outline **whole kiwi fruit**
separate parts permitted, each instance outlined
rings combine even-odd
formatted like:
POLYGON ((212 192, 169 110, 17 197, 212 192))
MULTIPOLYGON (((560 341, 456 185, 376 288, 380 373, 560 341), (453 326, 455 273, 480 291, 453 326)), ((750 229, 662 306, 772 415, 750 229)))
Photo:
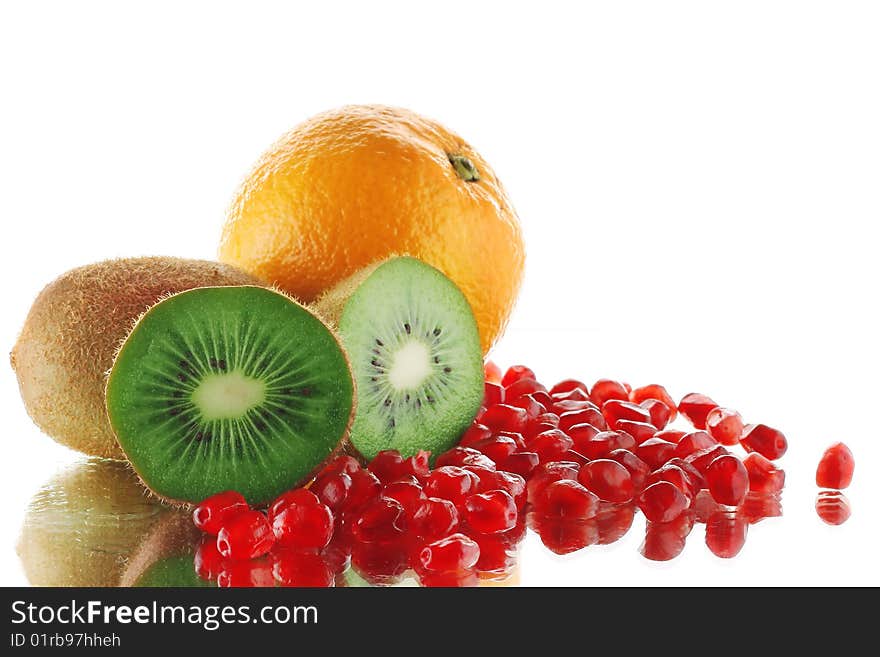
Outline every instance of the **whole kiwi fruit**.
POLYGON ((89 455, 117 459, 124 458, 110 425, 105 408, 105 378, 114 361, 115 353, 139 316, 167 295, 205 286, 264 285, 251 276, 231 266, 209 261, 162 257, 139 257, 104 261, 74 269, 60 276, 41 291, 32 306, 9 359, 16 373, 23 401, 31 418, 44 432, 60 443, 89 455))

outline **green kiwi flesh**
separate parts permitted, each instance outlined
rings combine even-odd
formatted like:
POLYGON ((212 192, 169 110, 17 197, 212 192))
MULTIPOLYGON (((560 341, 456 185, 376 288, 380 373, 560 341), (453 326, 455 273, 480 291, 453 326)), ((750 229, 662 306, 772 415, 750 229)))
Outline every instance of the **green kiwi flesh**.
POLYGON ((435 456, 454 445, 473 420, 482 402, 484 392, 482 358, 478 329, 470 306, 458 287, 437 269, 411 257, 394 257, 378 265, 350 291, 339 316, 338 331, 351 361, 358 392, 358 407, 352 427, 350 439, 355 448, 368 460, 382 450, 395 449, 409 457, 420 450, 429 450, 435 456))
POLYGON ((302 483, 342 444, 351 420, 354 403, 354 387, 347 359, 332 331, 307 309, 278 292, 253 286, 199 288, 173 295, 156 304, 141 317, 121 347, 107 380, 106 401, 110 422, 123 451, 146 486, 161 498, 174 502, 197 502, 223 490, 239 490, 252 505, 266 504, 280 493, 302 483))

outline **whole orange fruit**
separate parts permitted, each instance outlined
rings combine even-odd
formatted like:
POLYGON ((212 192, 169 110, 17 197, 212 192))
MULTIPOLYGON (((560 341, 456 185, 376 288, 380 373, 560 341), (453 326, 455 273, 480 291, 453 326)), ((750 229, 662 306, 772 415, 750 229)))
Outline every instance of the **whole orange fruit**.
POLYGON ((284 135, 260 159, 240 187, 229 210, 219 250, 220 260, 235 265, 307 302, 366 265, 395 253, 416 256, 441 270, 459 286, 472 306, 480 331, 483 349, 486 353, 504 329, 521 285, 524 263, 524 247, 518 218, 500 182, 484 159, 460 137, 434 121, 405 109, 372 105, 347 106, 315 116, 284 135))

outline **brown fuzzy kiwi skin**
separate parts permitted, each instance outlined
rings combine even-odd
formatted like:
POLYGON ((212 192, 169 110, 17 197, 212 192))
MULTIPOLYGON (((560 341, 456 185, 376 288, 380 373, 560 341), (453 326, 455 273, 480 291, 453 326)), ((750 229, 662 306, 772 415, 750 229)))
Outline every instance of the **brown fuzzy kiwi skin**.
MULTIPOLYGON (((317 310, 302 303, 280 289, 261 285, 242 285, 234 287, 258 287, 268 289, 284 297, 288 300, 316 317, 325 327, 331 335, 342 353, 352 385, 352 407, 343 433, 337 445, 322 462, 318 464, 304 477, 295 483, 291 488, 296 488, 311 483, 327 462, 342 453, 346 453, 352 448, 349 438, 350 430, 356 414, 357 406, 357 390, 350 359, 336 331, 317 310)), ((178 509, 191 509, 200 502, 173 498, 165 496, 151 489, 149 485, 132 466, 130 466, 137 476, 149 496, 158 501, 178 509)), ((104 405, 105 415, 109 424, 109 413, 106 406, 106 388, 109 383, 109 377, 105 377, 102 397, 104 405)), ((126 338, 149 313, 153 305, 137 317, 126 338)), ((164 301, 185 291, 165 295, 158 301, 164 301)), ((117 442, 117 447, 125 460, 130 462, 122 447, 117 442)), ((123 339, 114 353, 114 361, 116 355, 126 343, 123 339)), ((220 286, 200 286, 204 287, 222 287, 220 286)))
POLYGON ((128 334, 135 320, 164 296, 198 287, 240 285, 266 286, 256 278, 231 266, 210 261, 163 257, 137 257, 105 261, 77 268, 63 274, 43 289, 34 302, 10 356, 11 365, 17 376, 21 395, 28 413, 40 429, 60 443, 89 455, 118 459, 124 458, 106 416, 104 400, 105 379, 119 346, 128 334))

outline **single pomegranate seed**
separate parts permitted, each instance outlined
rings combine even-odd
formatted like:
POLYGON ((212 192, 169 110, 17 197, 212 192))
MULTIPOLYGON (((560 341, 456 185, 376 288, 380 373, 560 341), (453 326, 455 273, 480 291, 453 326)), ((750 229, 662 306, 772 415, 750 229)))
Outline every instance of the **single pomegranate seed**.
POLYGON ((538 390, 525 397, 530 397, 536 401, 548 412, 549 412, 557 401, 552 398, 549 393, 545 391, 538 390))
MULTIPOLYGON (((283 510, 292 505, 316 506, 321 503, 316 493, 312 489, 298 488, 287 491, 274 500, 267 510, 269 523, 283 510)), ((330 476, 336 476, 344 473, 334 473, 330 476)))
POLYGON ((368 470, 361 469, 357 471, 349 474, 352 484, 344 503, 344 508, 348 510, 356 510, 378 497, 381 491, 382 485, 376 476, 368 470))
POLYGON ((532 520, 532 527, 546 547, 556 554, 562 555, 571 553, 597 543, 599 539, 599 533, 594 519, 579 519, 539 516, 534 516, 532 520))
POLYGON ((606 457, 619 463, 625 467, 630 474, 634 490, 634 494, 638 494, 644 489, 646 480, 651 470, 650 466, 643 461, 631 451, 623 449, 617 449, 609 453, 606 457))
POLYGON ((383 542, 395 540, 405 532, 407 527, 404 508, 398 501, 390 498, 380 497, 367 505, 359 514, 353 526, 354 537, 360 542, 383 542))
POLYGON ((468 465, 463 468, 474 478, 474 486, 469 493, 482 493, 497 488, 496 481, 496 468, 489 468, 477 465, 468 465))
POLYGON ((586 444, 603 431, 591 424, 577 424, 563 430, 564 432, 572 438, 575 449, 586 444))
POLYGON ((408 524, 410 532, 416 536, 433 539, 449 535, 457 529, 459 524, 459 515, 455 505, 449 500, 434 497, 430 497, 418 501, 410 515, 408 524))
POLYGON ((683 493, 691 499, 694 499, 699 490, 685 471, 676 465, 671 465, 667 463, 650 474, 646 481, 646 487, 654 484, 660 481, 665 481, 671 483, 683 493))
POLYGON ((522 435, 526 442, 539 434, 549 430, 555 429, 559 427, 559 416, 552 413, 544 413, 528 421, 525 429, 522 435))
POLYGON ((817 497, 815 506, 817 514, 825 523, 832 525, 838 525, 842 524, 848 520, 851 514, 851 510, 849 502, 846 496, 841 491, 820 491, 817 497))
POLYGON ((710 411, 706 419, 706 427, 710 435, 719 443, 730 446, 735 445, 738 443, 743 430, 743 421, 741 416, 737 411, 730 409, 718 407, 710 411))
POLYGON ((705 478, 710 493, 715 500, 721 504, 731 506, 736 506, 742 501, 748 491, 749 483, 748 471, 739 459, 731 455, 722 455, 712 461, 706 471, 705 478))
POLYGON ((766 425, 760 424, 755 425, 748 425, 744 430, 739 442, 748 452, 757 452, 771 460, 775 460, 783 456, 787 450, 787 441, 783 433, 766 425))
POLYGON ((657 431, 653 424, 642 422, 637 422, 626 420, 618 420, 614 425, 614 430, 627 433, 635 439, 636 444, 640 444, 654 437, 657 431))
POLYGON ((418 558, 420 567, 428 571, 443 572, 466 570, 473 568, 479 559, 480 553, 479 545, 469 537, 461 533, 457 533, 424 546, 419 552, 418 558))
POLYGON ((550 397, 554 402, 567 400, 580 401, 591 401, 589 394, 581 389, 578 388, 565 392, 550 393, 550 397))
POLYGON ((566 452, 562 456, 560 460, 573 462, 581 466, 587 463, 590 459, 573 449, 571 449, 566 452))
POLYGON ((389 483, 385 485, 381 493, 382 497, 393 499, 400 503, 406 512, 414 508, 417 503, 426 498, 426 496, 416 477, 409 475, 408 476, 389 483))
POLYGON ((367 467, 379 480, 381 483, 385 484, 398 479, 408 473, 408 469, 404 460, 400 453, 395 450, 384 450, 379 452, 370 462, 367 467))
POLYGON ((509 405, 520 408, 526 412, 526 424, 524 430, 525 432, 530 423, 543 414, 547 413, 547 407, 536 399, 536 394, 526 394, 520 396, 513 400, 509 401, 509 405))
POLYGON ((666 429, 655 432, 654 437, 673 443, 677 444, 688 432, 672 429, 666 429))
POLYGON ((333 534, 334 520, 331 510, 325 504, 303 504, 293 503, 283 509, 275 515, 271 522, 272 529, 277 543, 282 546, 287 547, 321 549, 329 543, 333 534))
POLYGON ((500 384, 503 374, 501 369, 497 364, 490 360, 487 360, 484 365, 484 377, 486 381, 500 384))
POLYGON ((645 558, 655 561, 668 561, 678 556, 684 549, 687 537, 693 528, 695 515, 692 511, 687 510, 670 522, 647 522, 645 539, 640 548, 640 552, 645 558))
MULTIPOLYGON (((352 481, 350 476, 343 472, 320 476, 310 487, 309 490, 316 495, 319 501, 329 507, 331 511, 336 512, 342 509, 352 486, 352 481)), ((270 516, 273 515, 270 508, 270 516)))
POLYGON ((523 395, 528 395, 538 391, 547 392, 547 388, 542 384, 532 378, 521 378, 510 385, 505 387, 504 394, 505 400, 510 401, 514 400, 523 395))
POLYGON ((634 485, 629 471, 621 464, 614 460, 606 459, 598 459, 589 462, 581 468, 577 480, 586 488, 595 494, 601 500, 609 502, 623 503, 632 500, 634 493, 634 485))
POLYGON ((608 379, 601 379, 596 381, 590 391, 590 396, 593 402, 601 408, 608 400, 620 400, 625 401, 629 399, 629 393, 622 383, 608 379))
POLYGON ((493 490, 485 493, 472 494, 465 499, 464 505, 465 517, 469 526, 481 533, 490 534, 502 532, 510 529, 517 523, 517 509, 513 498, 506 490, 493 490))
POLYGON ((580 390, 584 392, 589 393, 587 385, 579 380, 573 379, 565 379, 554 385, 550 390, 551 395, 568 392, 574 390, 580 390))
POLYGON ((590 401, 586 401, 571 399, 565 399, 561 400, 554 400, 550 406, 549 410, 561 416, 566 413, 584 410, 595 409, 595 404, 590 401))
POLYGON ((594 407, 584 408, 584 409, 566 412, 559 416, 559 428, 567 432, 571 427, 583 424, 588 424, 593 426, 600 430, 606 430, 607 424, 604 417, 598 409, 594 407))
POLYGON ((683 397, 678 406, 678 411, 691 422, 696 429, 702 430, 706 428, 706 420, 708 415, 713 409, 718 407, 718 404, 708 397, 699 393, 689 393, 683 397))
POLYGON ((240 513, 248 511, 249 507, 244 497, 236 491, 225 491, 213 495, 201 502, 193 511, 193 522, 198 529, 210 535, 217 535, 226 522, 240 513))
POLYGON ((513 454, 497 465, 500 470, 520 475, 525 479, 528 479, 539 464, 540 460, 538 455, 533 452, 522 451, 513 454))
MULTIPOLYGON (((492 488, 504 490, 508 492, 514 500, 516 506, 518 510, 522 509, 525 505, 527 500, 527 487, 526 480, 521 476, 514 473, 503 471, 493 471, 491 474, 492 482, 491 484, 492 488)), ((486 485, 481 476, 481 486, 486 485)))
POLYGON ((575 442, 575 449, 589 459, 592 460, 604 458, 611 452, 619 449, 634 450, 636 447, 635 439, 626 432, 618 431, 605 431, 597 434, 588 440, 584 441, 579 440, 575 442))
POLYGON ((635 449, 635 453, 639 458, 650 466, 652 470, 656 470, 669 460, 675 456, 676 445, 658 438, 652 438, 639 445, 635 449))
POLYGON ((487 408, 494 405, 503 403, 505 398, 504 389, 497 383, 486 381, 484 384, 484 394, 483 405, 487 408))
POLYGON ((525 428, 528 418, 527 411, 521 408, 505 404, 498 404, 488 408, 480 419, 481 423, 485 425, 494 431, 508 431, 522 433, 525 428))
POLYGON ((729 452, 721 444, 698 451, 684 458, 684 461, 692 465, 698 471, 705 476, 707 470, 712 461, 722 455, 729 455, 729 452))
POLYGON ((528 367, 521 365, 515 365, 508 368, 501 380, 501 385, 505 388, 509 387, 517 381, 523 379, 536 379, 535 373, 528 367))
POLYGON ((496 463, 505 459, 518 450, 522 443, 522 439, 520 435, 520 445, 512 436, 514 435, 519 436, 519 434, 497 434, 477 443, 470 445, 472 448, 476 449, 496 463))
POLYGON ((474 533, 469 537, 479 545, 480 555, 474 567, 480 573, 503 574, 510 572, 515 564, 515 549, 511 547, 503 534, 484 534, 474 533))
POLYGON ((541 463, 562 459, 562 455, 573 447, 574 443, 571 437, 557 429, 553 429, 541 433, 534 437, 527 444, 528 450, 537 454, 541 463))
POLYGON ((208 581, 216 581, 218 575, 223 569, 225 564, 225 560, 218 550, 216 538, 209 536, 205 536, 200 542, 196 550, 194 557, 194 568, 197 575, 202 579, 208 581))
POLYGON ((594 517, 598 511, 599 505, 599 498, 578 482, 567 479, 560 479, 546 485, 534 505, 534 510, 537 515, 549 518, 575 520, 583 521, 594 517))
POLYGON ((705 431, 694 431, 683 436, 678 442, 674 451, 674 456, 681 458, 685 458, 691 454, 716 446, 719 443, 705 431))
POLYGON ((344 472, 350 476, 361 469, 359 462, 353 457, 349 455, 342 455, 335 458, 323 467, 318 476, 327 474, 344 472))
POLYGON ((320 555, 310 551, 290 550, 278 550, 273 555, 273 575, 278 584, 284 587, 328 588, 335 586, 335 575, 328 563, 320 555))
POLYGON ((528 500, 534 505, 542 495, 544 488, 552 482, 560 480, 567 480, 576 481, 580 467, 576 462, 558 461, 539 465, 534 471, 527 484, 528 494, 528 500))
POLYGON ((677 416, 677 406, 674 400, 663 385, 656 384, 650 384, 632 390, 629 395, 630 401, 639 404, 651 400, 659 401, 668 409, 669 413, 667 418, 667 422, 674 420, 677 416))
POLYGON ((745 543, 749 525, 735 512, 727 510, 718 510, 707 519, 705 541, 711 552, 721 558, 731 558, 736 556, 741 550, 745 543))
POLYGON ((738 515, 746 522, 750 524, 754 524, 766 518, 777 517, 782 516, 782 510, 781 501, 779 493, 762 493, 750 491, 736 509, 738 515))
POLYGON ((816 473, 816 482, 817 486, 825 488, 842 489, 847 488, 851 483, 854 471, 854 458, 851 451, 844 443, 838 442, 826 449, 818 465, 816 473))
POLYGON ((691 486, 692 497, 696 495, 699 490, 705 488, 705 479, 703 474, 692 464, 683 459, 674 457, 666 462, 660 469, 674 466, 680 469, 686 474, 691 486))
POLYGON ((259 511, 247 511, 236 515, 226 522, 219 532, 217 538, 217 549, 225 559, 240 560, 254 559, 269 552, 275 543, 275 537, 267 517, 259 511))
POLYGON ((779 492, 783 489, 785 481, 785 474, 784 470, 778 468, 767 458, 756 452, 752 452, 747 455, 743 462, 749 477, 749 487, 750 491, 763 493, 774 493, 779 492))
POLYGON ((613 427, 618 420, 629 420, 635 422, 639 422, 650 423, 651 418, 649 413, 645 409, 638 405, 627 401, 616 400, 612 399, 604 403, 602 407, 602 413, 605 418, 608 425, 613 427))
POLYGON ((353 570, 363 577, 367 582, 375 586, 387 586, 396 583, 404 572, 408 570, 410 563, 410 547, 404 542, 394 542, 364 543, 358 542, 352 543, 351 562, 353 570))
POLYGON ((217 585, 222 588, 242 588, 261 587, 266 588, 275 586, 271 560, 267 558, 225 562, 223 568, 217 577, 217 585))
POLYGON ((431 497, 437 497, 450 500, 456 505, 463 501, 465 497, 475 491, 479 483, 478 477, 469 471, 457 466, 441 466, 432 471, 428 476, 424 486, 425 493, 431 497))
POLYGON ((647 399, 638 404, 647 411, 650 417, 650 422, 657 430, 661 430, 665 428, 671 420, 673 413, 667 405, 661 401, 656 399, 647 399))
POLYGON ((638 505, 647 519, 652 522, 669 522, 678 517, 689 505, 690 499, 673 484, 667 481, 660 481, 647 487, 639 496, 638 505))
POLYGON ((336 531, 330 543, 321 552, 322 559, 326 562, 333 572, 338 574, 344 572, 349 566, 352 547, 351 546, 351 536, 346 532, 340 531, 336 531))
POLYGON ((627 533, 631 527, 635 516, 635 504, 631 502, 621 504, 605 502, 601 502, 597 513, 594 519, 598 535, 597 544, 605 545, 615 542, 627 533))
POLYGON ((458 447, 454 447, 438 457, 435 463, 436 467, 452 466, 463 467, 467 465, 479 465, 490 468, 495 466, 494 462, 482 453, 472 448, 458 447))

